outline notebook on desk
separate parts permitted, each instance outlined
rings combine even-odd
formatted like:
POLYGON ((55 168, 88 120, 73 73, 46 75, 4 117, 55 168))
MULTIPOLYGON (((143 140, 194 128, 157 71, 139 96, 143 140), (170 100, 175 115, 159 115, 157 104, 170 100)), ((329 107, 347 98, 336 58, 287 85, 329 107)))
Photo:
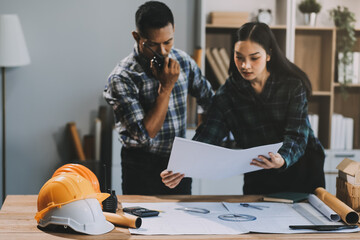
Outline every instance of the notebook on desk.
POLYGON ((280 192, 278 193, 268 194, 263 197, 263 201, 272 202, 290 203, 294 203, 302 201, 307 199, 309 194, 307 193, 289 192, 280 192))

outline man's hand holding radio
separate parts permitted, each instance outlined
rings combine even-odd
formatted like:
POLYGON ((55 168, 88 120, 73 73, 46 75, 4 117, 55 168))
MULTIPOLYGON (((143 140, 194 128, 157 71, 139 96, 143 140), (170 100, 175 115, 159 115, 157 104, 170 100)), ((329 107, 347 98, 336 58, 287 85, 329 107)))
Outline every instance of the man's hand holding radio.
POLYGON ((153 74, 156 79, 159 80, 159 84, 158 95, 155 103, 153 107, 146 115, 143 120, 143 122, 148 133, 151 138, 154 138, 163 125, 164 120, 166 116, 167 111, 172 90, 175 84, 178 79, 180 71, 180 65, 176 60, 166 57, 164 60, 162 69, 158 68, 152 60, 150 66, 153 74))
POLYGON ((167 57, 164 60, 164 64, 162 69, 157 69, 159 68, 155 67, 153 62, 151 62, 151 66, 152 72, 156 79, 158 79, 160 83, 159 89, 159 93, 164 91, 170 94, 175 84, 178 79, 180 71, 180 67, 179 63, 175 60, 167 57))

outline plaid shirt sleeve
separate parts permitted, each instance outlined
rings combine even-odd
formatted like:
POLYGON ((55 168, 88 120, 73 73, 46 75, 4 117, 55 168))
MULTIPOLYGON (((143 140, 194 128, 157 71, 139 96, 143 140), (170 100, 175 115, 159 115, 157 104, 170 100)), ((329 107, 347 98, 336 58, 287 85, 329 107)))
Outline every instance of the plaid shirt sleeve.
POLYGON ((282 146, 278 152, 284 159, 286 163, 286 169, 292 165, 304 154, 307 144, 309 132, 309 125, 307 111, 307 102, 306 93, 304 88, 302 84, 299 84, 293 91, 289 91, 290 97, 289 106, 287 110, 287 122, 284 131, 284 138, 282 146))
POLYGON ((214 94, 212 90, 211 85, 206 79, 203 75, 200 69, 196 63, 193 59, 189 58, 190 66, 191 70, 189 76, 189 94, 197 99, 197 103, 202 107, 204 111, 207 111, 211 102, 211 99, 214 94))
POLYGON ((107 102, 113 107, 116 123, 121 123, 122 127, 126 129, 130 134, 134 140, 135 140, 139 143, 147 145, 151 140, 143 123, 143 119, 145 115, 144 111, 139 101, 139 90, 135 83, 131 79, 124 71, 119 75, 111 75, 109 78, 109 87, 105 88, 104 96, 107 102))
POLYGON ((222 141, 227 135, 230 132, 226 124, 222 110, 219 106, 226 106, 225 103, 221 104, 220 99, 215 96, 210 106, 207 114, 206 121, 197 128, 195 136, 194 135, 193 140, 216 145, 220 145, 222 141))

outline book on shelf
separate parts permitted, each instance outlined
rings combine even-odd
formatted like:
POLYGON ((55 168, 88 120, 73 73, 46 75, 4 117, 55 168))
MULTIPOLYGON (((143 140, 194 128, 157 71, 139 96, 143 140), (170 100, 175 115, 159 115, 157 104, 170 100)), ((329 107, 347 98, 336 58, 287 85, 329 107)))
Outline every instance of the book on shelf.
POLYGON ((318 137, 318 133, 319 119, 319 115, 317 114, 309 114, 309 121, 312 129, 314 133, 315 137, 318 137))
POLYGON ((229 68, 230 64, 230 59, 228 53, 227 55, 226 49, 222 47, 222 48, 219 49, 219 53, 222 60, 225 64, 226 67, 227 65, 227 69, 229 68))
POLYGON ((340 60, 343 58, 344 54, 340 52, 338 55, 338 62, 339 60, 338 69, 338 82, 341 83, 345 83, 355 84, 359 84, 360 82, 360 52, 351 52, 347 53, 348 58, 353 60, 352 61, 351 63, 345 66, 340 60))
POLYGON ((360 52, 353 52, 353 65, 352 70, 353 68, 353 74, 352 83, 355 84, 359 84, 360 82, 360 52))
POLYGON ((207 48, 205 52, 206 58, 208 61, 211 68, 214 73, 217 80, 220 85, 224 84, 226 80, 224 76, 222 75, 221 71, 214 58, 211 52, 211 49, 209 48, 207 48))
POLYGON ((228 72, 228 67, 224 61, 222 59, 220 55, 219 50, 218 48, 213 48, 212 47, 211 52, 214 58, 216 63, 218 66, 223 77, 223 78, 227 79, 229 75, 228 72))
POLYGON ((290 192, 280 192, 278 193, 268 194, 263 197, 263 201, 271 202, 290 203, 294 203, 302 201, 307 199, 309 194, 308 193, 290 192))
POLYGON ((353 145, 354 129, 354 119, 352 118, 345 118, 345 126, 346 124, 345 132, 346 130, 345 137, 346 135, 345 142, 345 149, 347 150, 351 150, 353 149, 353 145))
POLYGON ((78 159, 82 161, 85 161, 85 156, 82 145, 80 139, 79 134, 78 134, 75 122, 70 122, 69 121, 68 126, 70 133, 74 146, 78 159))
POLYGON ((210 12, 210 18, 211 24, 216 25, 229 25, 238 27, 249 21, 249 12, 245 12, 225 11, 213 11, 215 12, 210 12))
POLYGON ((331 126, 331 137, 330 141, 331 143, 330 145, 331 149, 340 150, 352 150, 353 148, 354 126, 354 119, 352 118, 344 117, 344 116, 340 114, 334 113, 332 117, 331 126))
POLYGON ((335 129, 336 125, 335 123, 336 117, 335 119, 335 114, 333 114, 331 118, 332 118, 331 121, 331 131, 330 146, 331 149, 335 149, 336 144, 335 143, 335 139, 336 141, 335 137, 336 127, 335 129))

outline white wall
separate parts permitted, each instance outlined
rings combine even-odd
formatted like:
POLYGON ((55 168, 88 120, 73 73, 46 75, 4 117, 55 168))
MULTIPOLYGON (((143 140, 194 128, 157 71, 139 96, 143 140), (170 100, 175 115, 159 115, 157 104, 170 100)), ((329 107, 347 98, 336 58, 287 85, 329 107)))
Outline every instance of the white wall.
MULTIPOLYGON (((85 134, 91 133, 94 118, 97 114, 99 105, 106 104, 102 97, 102 93, 108 75, 118 61, 128 55, 132 50, 134 42, 130 32, 135 29, 134 18, 136 9, 146 0, 4 0, 0 0, 0 14, 18 14, 20 19, 32 61, 30 65, 19 68, 8 69, 6 76, 6 103, 7 107, 6 116, 7 124, 6 128, 7 160, 7 194, 37 194, 41 187, 59 165, 69 160, 69 150, 65 130, 66 122, 75 121, 79 129, 81 137, 85 134)), ((194 30, 195 4, 194 0, 176 1, 164 0, 174 12, 176 29, 175 34, 175 46, 189 52, 193 53, 194 41, 194 30)))

